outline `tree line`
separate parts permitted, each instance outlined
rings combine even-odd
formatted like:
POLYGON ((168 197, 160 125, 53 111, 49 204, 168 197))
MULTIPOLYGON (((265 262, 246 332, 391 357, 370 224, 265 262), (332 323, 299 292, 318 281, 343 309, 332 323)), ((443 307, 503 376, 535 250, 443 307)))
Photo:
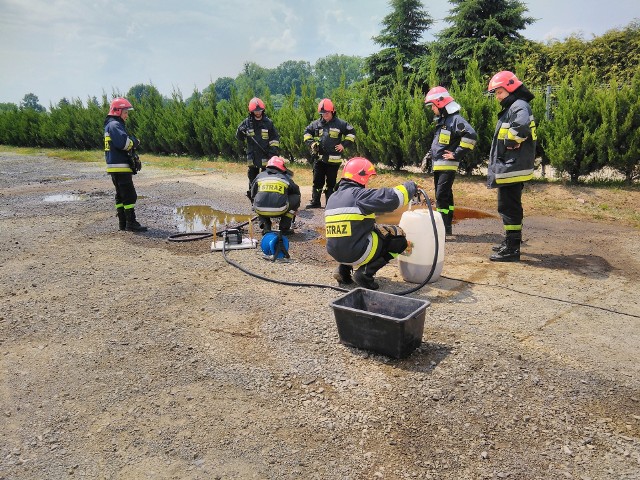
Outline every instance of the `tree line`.
MULTIPOLYGON (((222 78, 185 99, 178 90, 166 98, 152 85, 135 85, 125 95, 136 108, 127 125, 142 141, 143 151, 157 154, 241 158, 244 146, 235 139, 235 128, 247 114, 248 99, 256 95, 263 99, 281 137, 282 154, 292 160, 308 156, 302 138, 305 126, 317 117, 317 103, 321 97, 331 97, 340 116, 356 127, 356 151, 352 152, 399 169, 407 165, 419 165, 431 142, 434 127, 429 109, 423 107, 424 92, 436 84, 445 85, 462 107, 462 112, 478 132, 478 146, 460 167, 467 175, 486 162, 499 106, 485 91, 489 76, 501 69, 510 68, 537 94, 532 104, 538 125, 538 157, 574 182, 606 165, 621 173, 629 183, 640 177, 640 106, 639 93, 640 26, 635 22, 587 42, 575 35, 562 42, 556 41, 540 44, 526 40, 517 32, 534 20, 525 16, 526 6, 515 0, 452 0, 450 27, 442 31, 434 42, 420 44, 420 37, 433 21, 418 0, 391 0, 392 13, 383 19, 384 30, 374 39, 383 49, 367 58, 332 55, 318 61, 313 68, 306 62, 286 62, 272 70, 248 62, 236 79, 222 78), (513 65, 503 66, 501 58, 515 58, 513 65), (495 26, 498 13, 502 23, 495 26)), ((62 100, 47 111, 38 104, 36 95, 27 94, 20 106, 0 103, 0 144, 81 149, 101 148, 102 126, 110 98, 62 100)))

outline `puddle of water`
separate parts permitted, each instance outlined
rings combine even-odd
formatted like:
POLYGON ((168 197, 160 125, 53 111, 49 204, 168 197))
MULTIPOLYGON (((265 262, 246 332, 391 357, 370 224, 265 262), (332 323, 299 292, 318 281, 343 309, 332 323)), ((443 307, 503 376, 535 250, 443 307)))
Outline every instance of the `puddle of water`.
POLYGON ((248 215, 230 214, 226 212, 212 209, 210 206, 200 205, 189 205, 175 208, 173 212, 174 219, 179 233, 186 233, 207 231, 211 231, 214 224, 219 230, 229 225, 237 225, 249 221, 252 217, 248 215))
POLYGON ((55 194, 44 197, 44 202, 56 203, 61 202, 83 201, 88 199, 90 195, 82 194, 55 194))

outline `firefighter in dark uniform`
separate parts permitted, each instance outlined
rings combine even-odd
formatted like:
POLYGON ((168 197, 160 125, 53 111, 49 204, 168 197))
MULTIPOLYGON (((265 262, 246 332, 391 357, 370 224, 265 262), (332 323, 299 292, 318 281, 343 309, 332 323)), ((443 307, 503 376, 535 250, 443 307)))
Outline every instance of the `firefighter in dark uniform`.
POLYGON ((454 100, 445 88, 441 86, 436 86, 427 93, 424 101, 426 106, 430 106, 435 116, 436 128, 430 151, 434 176, 434 182, 437 211, 441 213, 447 236, 452 234, 452 223, 454 212, 454 198, 452 188, 460 161, 466 153, 474 149, 477 138, 476 132, 466 120, 459 113, 461 107, 454 100))
POLYGON ((342 163, 342 155, 345 149, 355 144, 355 130, 350 124, 336 116, 336 111, 332 101, 326 98, 319 102, 318 108, 321 118, 314 121, 306 127, 303 138, 305 143, 309 148, 314 159, 313 170, 312 200, 305 208, 321 208, 320 198, 324 186, 325 202, 330 198, 335 189, 339 167, 342 163))
POLYGON ((246 194, 251 199, 250 189, 253 181, 260 172, 265 170, 268 159, 279 154, 279 135, 272 121, 265 113, 265 104, 260 98, 254 97, 249 101, 248 108, 249 113, 248 117, 244 119, 238 127, 236 133, 236 138, 240 141, 246 140, 246 151, 248 166, 248 177, 249 189, 246 194))
POLYGON ((119 97, 112 100, 109 112, 104 122, 104 135, 105 155, 107 170, 111 177, 116 191, 115 197, 116 207, 120 230, 134 231, 138 232, 146 231, 147 227, 141 225, 136 219, 134 208, 137 200, 137 194, 131 177, 140 170, 141 164, 135 152, 140 143, 133 135, 128 134, 125 125, 130 110, 134 110, 131 104, 126 98, 119 97))
POLYGON ((505 233, 505 238, 502 243, 493 247, 494 253, 489 260, 504 262, 516 262, 520 260, 520 248, 522 237, 523 210, 522 203, 522 193, 525 182, 533 178, 534 164, 537 137, 534 117, 529 103, 534 97, 524 84, 510 71, 501 71, 493 76, 488 85, 488 92, 494 93, 502 108, 500 113, 490 150, 487 187, 498 189, 498 211, 502 219, 505 233))
POLYGON ((407 205, 417 191, 416 183, 409 181, 393 188, 365 188, 371 176, 376 174, 375 168, 369 160, 361 157, 356 157, 349 160, 344 167, 341 181, 326 205, 325 214, 326 247, 329 254, 340 263, 333 276, 339 283, 348 284, 352 283, 352 272, 354 268, 353 279, 361 287, 374 290, 380 287, 374 278, 376 272, 408 247, 405 233, 397 226, 376 224, 376 213, 391 212, 402 206, 407 205))
POLYGON ((271 231, 273 218, 279 218, 279 230, 284 235, 293 234, 292 223, 300 204, 301 198, 299 186, 292 179, 293 173, 285 167, 285 159, 274 155, 267 163, 266 170, 258 174, 251 187, 251 196, 254 210, 258 216, 263 235, 271 231))

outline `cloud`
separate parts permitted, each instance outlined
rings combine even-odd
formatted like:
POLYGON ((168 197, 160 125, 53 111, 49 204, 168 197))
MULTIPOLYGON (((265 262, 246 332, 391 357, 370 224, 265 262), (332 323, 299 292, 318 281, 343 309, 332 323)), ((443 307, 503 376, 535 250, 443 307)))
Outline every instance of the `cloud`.
MULTIPOLYGON (((371 39, 382 29, 382 20, 391 10, 389 3, 366 0, 325 0, 321 2, 302 2, 298 0, 194 0, 178 3, 171 0, 0 0, 0 62, 6 66, 0 75, 0 102, 19 103, 25 93, 34 92, 45 106, 62 98, 84 98, 116 90, 123 93, 138 83, 152 83, 166 96, 176 87, 190 94, 192 87, 203 88, 221 76, 236 77, 246 62, 254 62, 266 68, 273 68, 288 60, 315 62, 331 54, 366 56, 380 49, 371 39)), ((592 15, 599 7, 597 0, 584 0, 579 9, 575 9, 575 2, 566 0, 538 0, 528 3, 529 15, 541 19, 523 32, 526 37, 537 40, 553 37, 561 39, 572 33, 584 31, 586 40, 611 28, 627 25, 631 18, 640 16, 640 4, 635 0, 617 0, 616 9, 609 9, 606 19, 592 15)), ((435 20, 443 20, 451 6, 447 0, 422 1, 425 8, 435 20)), ((446 22, 438 21, 427 34, 427 38, 446 26, 446 22)))

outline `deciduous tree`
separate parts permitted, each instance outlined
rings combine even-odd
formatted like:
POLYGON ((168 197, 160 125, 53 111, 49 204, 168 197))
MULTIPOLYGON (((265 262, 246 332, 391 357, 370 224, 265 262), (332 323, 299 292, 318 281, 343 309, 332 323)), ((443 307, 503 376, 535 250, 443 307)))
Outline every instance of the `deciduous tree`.
POLYGON ((43 112, 47 110, 43 106, 39 104, 39 100, 38 96, 32 93, 27 93, 23 98, 20 104, 20 109, 25 109, 32 110, 38 112, 43 112))

